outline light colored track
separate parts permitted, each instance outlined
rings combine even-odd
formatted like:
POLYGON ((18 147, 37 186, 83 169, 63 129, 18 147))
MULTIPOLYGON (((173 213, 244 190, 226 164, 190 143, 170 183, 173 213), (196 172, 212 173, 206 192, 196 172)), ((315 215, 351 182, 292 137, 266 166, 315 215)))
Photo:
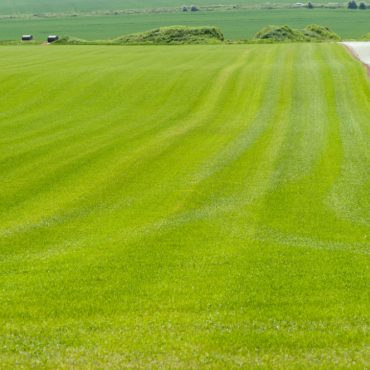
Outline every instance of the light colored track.
POLYGON ((342 42, 341 44, 345 45, 352 49, 352 51, 356 54, 357 58, 363 62, 364 63, 370 66, 370 42, 342 42))

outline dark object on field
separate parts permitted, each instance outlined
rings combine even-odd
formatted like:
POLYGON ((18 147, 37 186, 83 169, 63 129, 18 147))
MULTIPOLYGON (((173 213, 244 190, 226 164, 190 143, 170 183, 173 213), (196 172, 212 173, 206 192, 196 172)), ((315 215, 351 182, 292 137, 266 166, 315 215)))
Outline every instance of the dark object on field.
POLYGON ((48 44, 49 43, 53 42, 59 39, 59 37, 57 36, 49 36, 47 40, 48 44))
POLYGON ((350 0, 348 3, 347 8, 350 9, 357 9, 358 5, 357 7, 357 4, 355 0, 350 0))
POLYGON ((309 9, 313 9, 314 7, 312 3, 310 2, 308 2, 307 7, 309 9))
POLYGON ((184 12, 188 10, 185 4, 184 6, 183 4, 182 9, 183 13, 184 12))
POLYGON ((33 40, 33 36, 31 35, 23 35, 22 37, 22 41, 29 41, 33 40))
POLYGON ((191 5, 190 10, 193 11, 198 11, 199 10, 195 5, 191 5))
POLYGON ((333 32, 327 27, 322 27, 325 29, 330 32, 333 32))
POLYGON ((364 2, 363 1, 359 3, 359 9, 364 10, 366 9, 366 6, 364 2))

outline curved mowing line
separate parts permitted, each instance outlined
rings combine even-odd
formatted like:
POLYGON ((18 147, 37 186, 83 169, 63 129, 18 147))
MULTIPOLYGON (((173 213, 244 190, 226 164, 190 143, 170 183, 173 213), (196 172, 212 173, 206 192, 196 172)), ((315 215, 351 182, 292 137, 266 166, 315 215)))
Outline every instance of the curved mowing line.
POLYGON ((0 62, 2 74, 0 128, 0 267, 1 365, 5 368, 68 368, 216 368, 253 367, 332 368, 354 366, 369 367, 368 327, 370 314, 369 193, 370 130, 368 120, 370 89, 362 67, 338 44, 275 44, 253 45, 134 48, 88 46, 68 48, 4 48, 0 62))

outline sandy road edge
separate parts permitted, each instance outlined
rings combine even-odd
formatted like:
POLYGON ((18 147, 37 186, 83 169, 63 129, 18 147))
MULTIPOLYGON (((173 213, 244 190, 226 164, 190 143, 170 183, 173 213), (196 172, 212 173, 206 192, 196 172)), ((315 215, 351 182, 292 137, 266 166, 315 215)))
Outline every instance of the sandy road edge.
POLYGON ((341 43, 340 44, 345 47, 350 54, 356 59, 361 62, 363 66, 367 69, 367 75, 370 80, 370 66, 362 61, 356 52, 349 46, 345 44, 341 43))

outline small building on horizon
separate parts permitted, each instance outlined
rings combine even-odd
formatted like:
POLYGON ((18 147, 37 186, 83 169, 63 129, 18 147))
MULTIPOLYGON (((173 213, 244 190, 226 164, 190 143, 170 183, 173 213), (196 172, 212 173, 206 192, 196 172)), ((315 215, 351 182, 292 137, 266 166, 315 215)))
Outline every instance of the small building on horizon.
POLYGON ((53 42, 59 39, 59 37, 57 36, 49 36, 47 40, 48 44, 49 43, 53 42))
POLYGON ((33 36, 31 35, 23 35, 22 37, 22 41, 29 41, 33 40, 33 36))

